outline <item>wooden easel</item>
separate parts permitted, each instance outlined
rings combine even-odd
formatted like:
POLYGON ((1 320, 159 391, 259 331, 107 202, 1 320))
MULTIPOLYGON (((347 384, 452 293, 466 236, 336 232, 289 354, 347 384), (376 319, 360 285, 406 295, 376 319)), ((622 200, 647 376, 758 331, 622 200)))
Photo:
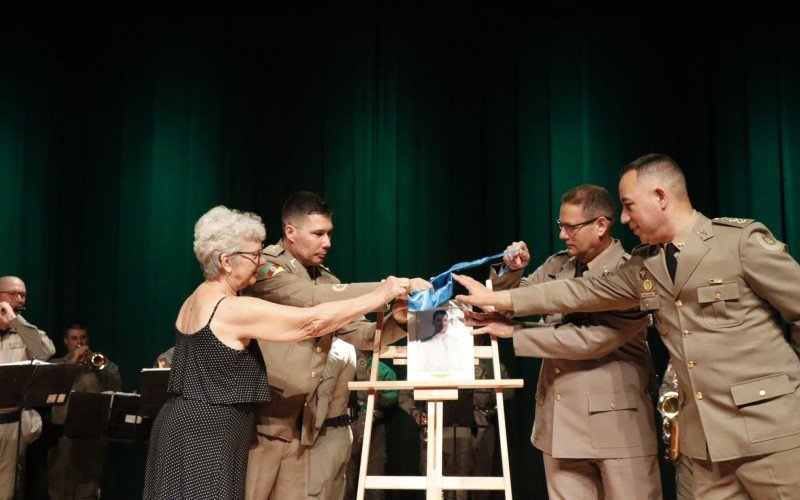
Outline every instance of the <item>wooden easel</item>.
POLYGON ((405 346, 391 346, 380 349, 380 340, 384 319, 384 312, 378 312, 377 323, 369 381, 349 382, 349 390, 368 391, 365 423, 358 483, 357 500, 364 500, 365 489, 414 490, 426 490, 426 500, 441 500, 443 490, 504 490, 506 499, 511 500, 512 496, 503 395, 504 388, 522 388, 523 379, 501 379, 499 355, 496 338, 492 337, 490 346, 474 346, 474 356, 479 359, 493 359, 494 378, 489 380, 403 381, 377 381, 379 358, 396 360, 396 364, 405 364, 407 351, 405 346), (443 418, 443 405, 445 400, 457 400, 459 389, 494 389, 496 398, 503 476, 474 477, 444 476, 442 454, 443 418), (427 476, 368 476, 367 472, 376 393, 380 390, 413 390, 415 400, 427 400, 427 476))

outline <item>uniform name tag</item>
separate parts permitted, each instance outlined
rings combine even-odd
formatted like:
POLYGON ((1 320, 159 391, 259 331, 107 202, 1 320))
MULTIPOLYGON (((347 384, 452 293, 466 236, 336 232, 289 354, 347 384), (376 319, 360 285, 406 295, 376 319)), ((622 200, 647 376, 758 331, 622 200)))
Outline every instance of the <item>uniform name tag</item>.
POLYGON ((652 298, 656 296, 656 292, 651 291, 649 292, 643 292, 639 295, 641 299, 652 298))

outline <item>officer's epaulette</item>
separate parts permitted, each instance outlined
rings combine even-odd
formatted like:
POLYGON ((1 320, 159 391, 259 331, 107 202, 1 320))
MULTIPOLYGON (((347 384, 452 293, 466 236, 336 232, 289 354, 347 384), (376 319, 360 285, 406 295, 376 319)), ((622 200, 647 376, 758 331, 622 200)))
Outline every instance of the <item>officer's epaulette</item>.
POLYGON ((282 254, 286 250, 283 246, 276 244, 267 246, 264 250, 264 253, 272 257, 276 257, 282 254))
POLYGON ((756 221, 754 219, 744 218, 723 217, 713 218, 712 221, 713 224, 729 226, 743 228, 756 221))

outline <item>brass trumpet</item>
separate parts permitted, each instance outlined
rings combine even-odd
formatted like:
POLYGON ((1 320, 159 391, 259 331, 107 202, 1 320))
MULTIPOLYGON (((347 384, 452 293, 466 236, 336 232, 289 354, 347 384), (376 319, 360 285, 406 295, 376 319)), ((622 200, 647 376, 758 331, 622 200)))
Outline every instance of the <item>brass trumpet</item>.
POLYGON ((108 363, 108 359, 103 353, 97 352, 93 352, 87 351, 85 356, 85 360, 84 362, 88 368, 95 370, 101 370, 105 368, 108 363))
POLYGON ((668 391, 661 395, 658 402, 658 411, 663 417, 663 422, 662 435, 664 443, 668 445, 666 452, 666 458, 675 463, 680 458, 679 433, 679 426, 677 418, 679 411, 679 399, 677 391, 668 391))

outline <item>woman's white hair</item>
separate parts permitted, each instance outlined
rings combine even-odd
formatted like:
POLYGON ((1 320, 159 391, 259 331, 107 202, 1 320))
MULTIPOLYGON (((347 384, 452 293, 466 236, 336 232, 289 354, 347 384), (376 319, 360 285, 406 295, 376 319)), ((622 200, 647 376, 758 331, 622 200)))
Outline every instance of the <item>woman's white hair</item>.
POLYGON ((222 265, 219 257, 224 253, 231 254, 239 250, 244 242, 251 240, 262 242, 266 236, 266 231, 261 218, 256 214, 229 209, 224 206, 220 205, 213 208, 200 217, 195 225, 193 249, 202 269, 206 279, 218 279, 221 274, 222 265))

